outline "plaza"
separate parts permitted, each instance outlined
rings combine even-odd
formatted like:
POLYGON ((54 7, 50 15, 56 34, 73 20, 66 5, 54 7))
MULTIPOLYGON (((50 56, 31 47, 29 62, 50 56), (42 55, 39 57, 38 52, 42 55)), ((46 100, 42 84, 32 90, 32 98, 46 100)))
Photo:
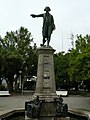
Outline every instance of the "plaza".
MULTIPOLYGON (((30 93, 30 95, 25 95, 27 94, 21 95, 12 95, 8 97, 0 97, 0 113, 4 112, 4 111, 16 109, 21 108, 22 109, 23 108, 24 110, 25 106, 25 102, 27 101, 32 97, 33 93, 30 93)), ((86 97, 74 96, 70 96, 66 97, 63 97, 64 103, 67 103, 69 108, 69 109, 80 110, 86 111, 90 112, 90 97, 86 97)))

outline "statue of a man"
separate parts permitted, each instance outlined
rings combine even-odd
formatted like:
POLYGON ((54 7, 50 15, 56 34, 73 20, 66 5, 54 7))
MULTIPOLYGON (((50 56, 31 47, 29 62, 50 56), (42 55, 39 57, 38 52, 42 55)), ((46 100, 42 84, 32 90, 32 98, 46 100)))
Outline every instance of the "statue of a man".
POLYGON ((51 35, 53 31, 54 30, 55 30, 54 18, 53 17, 53 16, 48 12, 52 10, 48 7, 45 7, 44 11, 46 11, 46 13, 37 15, 33 14, 30 15, 34 18, 37 17, 43 17, 43 25, 42 30, 43 40, 43 44, 41 44, 43 47, 47 39, 47 46, 49 46, 51 35))

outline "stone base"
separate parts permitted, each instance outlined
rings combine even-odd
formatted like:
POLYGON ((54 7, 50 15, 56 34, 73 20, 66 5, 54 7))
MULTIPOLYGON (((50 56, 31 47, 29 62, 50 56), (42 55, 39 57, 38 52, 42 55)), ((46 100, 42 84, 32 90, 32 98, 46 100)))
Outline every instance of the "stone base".
MULTIPOLYGON (((55 115, 56 113, 56 109, 55 104, 56 106, 55 102, 43 102, 41 105, 40 113, 39 117, 48 117, 57 116, 55 115)), ((29 118, 27 116, 28 111, 27 106, 29 102, 25 102, 25 114, 26 118, 25 116, 26 119, 24 120, 28 120, 29 118)), ((34 114, 36 111, 35 109, 34 114)), ((32 113, 33 115, 33 110, 32 113)), ((31 117, 32 119, 32 114, 31 117)))
MULTIPOLYGON (((50 117, 48 118, 54 117, 58 118, 58 117, 60 118, 63 117, 61 118, 65 117, 63 118, 67 117, 68 113, 68 108, 67 104, 62 103, 58 103, 62 100, 64 99, 60 98, 62 99, 58 98, 57 97, 55 101, 50 101, 52 102, 48 101, 50 102, 44 101, 39 100, 39 98, 35 100, 30 102, 25 102, 25 112, 26 110, 25 115, 26 116, 30 118, 37 118, 37 117, 41 118, 46 117, 50 117)), ((60 119, 55 119, 58 120, 60 119)))
POLYGON ((38 96, 39 96, 40 100, 44 100, 48 102, 53 102, 55 97, 56 98, 59 97, 55 94, 57 93, 43 93, 45 94, 41 93, 34 93, 33 97, 31 98, 34 99, 38 96))
POLYGON ((26 120, 68 120, 66 119, 65 118, 67 116, 67 112, 65 110, 65 105, 61 102, 63 102, 62 99, 58 98, 57 94, 56 93, 55 79, 54 70, 54 64, 53 55, 55 51, 52 47, 45 47, 43 46, 37 49, 38 55, 38 65, 37 76, 36 87, 35 92, 31 100, 30 101, 32 102, 28 103, 26 101, 25 110, 27 111, 26 115, 27 114, 26 120), (64 117, 64 119, 60 117, 62 116, 64 117), (59 118, 56 116, 60 116, 59 118), (28 118, 29 117, 31 118, 28 118))
POLYGON ((55 114, 56 108, 55 110, 56 106, 55 108, 55 102, 46 102, 42 103, 41 107, 41 111, 40 116, 43 117, 48 117, 55 116, 55 114))
POLYGON ((38 55, 38 65, 37 76, 36 87, 35 92, 33 96, 33 98, 36 98, 38 95, 41 100, 43 99, 48 102, 49 101, 53 101, 53 98, 57 97, 56 92, 55 79, 54 70, 54 66, 53 55, 55 50, 51 47, 41 47, 37 49, 38 55))
POLYGON ((57 120, 70 120, 70 117, 59 117, 61 118, 58 117, 54 119, 57 120))
POLYGON ((25 118, 25 120, 70 120, 70 117, 64 117, 66 118, 60 117, 61 118, 55 117, 43 117, 39 118, 25 118))

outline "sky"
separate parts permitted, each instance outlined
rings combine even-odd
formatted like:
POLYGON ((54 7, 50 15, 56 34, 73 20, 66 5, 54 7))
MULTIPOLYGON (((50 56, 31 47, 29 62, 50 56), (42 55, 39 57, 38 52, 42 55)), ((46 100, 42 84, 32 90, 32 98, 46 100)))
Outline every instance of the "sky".
MULTIPOLYGON (((42 28, 43 20, 40 16, 40 18, 33 18, 29 15, 32 14, 39 14, 44 13, 44 8, 48 5, 51 9, 50 13, 53 15, 56 28, 55 32, 54 30, 51 37, 50 46, 52 46, 56 51, 57 52, 65 51, 66 52, 70 49, 72 48, 71 41, 71 34, 75 35, 73 41, 75 42, 76 38, 76 35, 82 34, 84 37, 87 33, 88 34, 90 35, 90 0, 0 0, 0 36, 3 37, 5 36, 6 32, 14 31, 18 30, 22 26, 28 29, 31 33, 34 39, 34 41, 37 45, 39 48, 42 41, 42 28)), ((75 47, 75 44, 74 45, 73 47, 75 47)))

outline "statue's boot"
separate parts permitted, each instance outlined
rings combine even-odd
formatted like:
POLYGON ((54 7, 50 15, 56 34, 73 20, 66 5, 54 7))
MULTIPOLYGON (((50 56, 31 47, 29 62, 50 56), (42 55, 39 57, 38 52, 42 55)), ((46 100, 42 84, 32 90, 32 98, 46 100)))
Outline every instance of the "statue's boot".
POLYGON ((44 45, 46 41, 44 37, 43 42, 44 43, 39 45, 41 46, 45 46, 44 45))

